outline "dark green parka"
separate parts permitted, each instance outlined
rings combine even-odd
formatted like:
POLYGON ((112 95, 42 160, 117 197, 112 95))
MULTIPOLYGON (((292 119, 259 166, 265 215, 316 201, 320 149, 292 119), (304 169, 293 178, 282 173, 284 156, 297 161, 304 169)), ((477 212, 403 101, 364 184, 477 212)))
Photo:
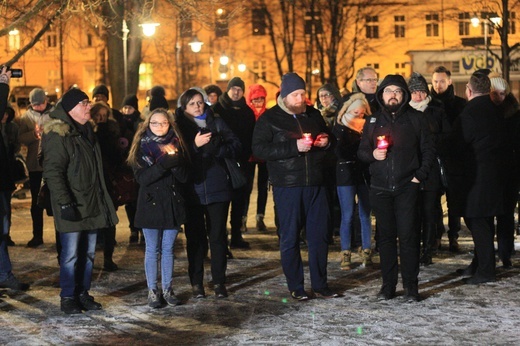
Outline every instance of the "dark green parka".
MULTIPOLYGON (((73 232, 100 229, 117 224, 118 220, 115 209, 108 193, 103 175, 103 168, 100 148, 97 142, 93 145, 88 139, 81 135, 75 126, 72 119, 65 111, 59 102, 50 114, 51 120, 44 127, 44 134, 42 138, 43 164, 43 177, 47 183, 51 194, 51 203, 55 218, 56 229, 60 232, 73 232), (63 220, 60 216, 60 206, 75 202, 82 219, 75 222, 63 220)), ((85 126, 92 126, 88 122, 85 126)))

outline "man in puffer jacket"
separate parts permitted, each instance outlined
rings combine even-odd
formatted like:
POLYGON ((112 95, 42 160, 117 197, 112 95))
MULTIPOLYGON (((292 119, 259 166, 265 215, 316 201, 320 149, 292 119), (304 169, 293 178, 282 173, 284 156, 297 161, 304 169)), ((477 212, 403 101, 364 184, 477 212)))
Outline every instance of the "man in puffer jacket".
POLYGON ((378 225, 380 258, 383 284, 378 296, 381 301, 394 298, 398 279, 397 238, 399 238, 399 248, 402 280, 405 291, 405 299, 411 301, 419 301, 418 282, 420 248, 418 239, 419 233, 417 219, 420 182, 427 178, 435 158, 435 152, 432 136, 422 114, 409 106, 410 94, 405 79, 399 75, 387 75, 376 93, 376 98, 381 108, 366 120, 358 153, 359 159, 370 164, 371 183, 370 200, 378 225))
POLYGON ((74 88, 66 92, 50 115, 51 121, 45 124, 42 140, 43 158, 43 177, 47 182, 51 195, 51 203, 61 246, 60 261, 61 310, 67 314, 77 314, 84 310, 98 310, 102 308, 88 292, 91 285, 92 270, 94 261, 97 230, 115 225, 118 221, 114 206, 110 199, 104 179, 101 152, 90 123, 90 102, 88 96, 81 90, 74 88))

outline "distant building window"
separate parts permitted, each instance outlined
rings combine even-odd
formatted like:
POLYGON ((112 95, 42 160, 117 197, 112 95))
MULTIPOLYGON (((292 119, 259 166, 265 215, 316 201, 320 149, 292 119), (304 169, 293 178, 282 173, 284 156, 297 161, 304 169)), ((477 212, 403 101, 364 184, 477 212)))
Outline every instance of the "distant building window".
POLYGON ((9 32, 9 50, 12 51, 19 50, 20 48, 20 34, 18 30, 15 29, 9 32))
POLYGON ((426 24, 426 36, 429 37, 438 37, 439 35, 439 15, 436 13, 432 13, 430 14, 426 14, 425 18, 426 24))
POLYGON ((459 13, 459 36, 468 36, 470 33, 471 17, 469 12, 461 12, 463 13, 459 13))
POLYGON ((305 33, 306 35, 317 34, 322 34, 323 32, 323 28, 321 18, 321 12, 319 11, 307 11, 305 14, 305 33))
POLYGON ((92 47, 93 45, 93 35, 89 33, 87 35, 87 47, 92 47))
POLYGON ((261 36, 266 35, 267 31, 266 10, 265 6, 264 8, 260 8, 252 9, 252 34, 255 36, 261 36))
POLYGON ((56 48, 57 46, 58 39, 57 38, 57 34, 54 32, 50 32, 52 33, 48 33, 46 37, 47 48, 56 48))
POLYGON ((378 16, 367 16, 366 19, 366 38, 374 39, 379 38, 378 16))
POLYGON ((404 38, 405 36, 405 16, 394 16, 395 27, 394 32, 395 30, 395 38, 404 38))
POLYGON ((225 37, 229 36, 229 31, 228 20, 226 15, 226 11, 219 9, 216 14, 215 31, 216 38, 217 37, 225 37))
POLYGON ((183 38, 187 38, 191 39, 193 37, 192 22, 191 20, 183 19, 182 19, 180 23, 180 36, 183 38))

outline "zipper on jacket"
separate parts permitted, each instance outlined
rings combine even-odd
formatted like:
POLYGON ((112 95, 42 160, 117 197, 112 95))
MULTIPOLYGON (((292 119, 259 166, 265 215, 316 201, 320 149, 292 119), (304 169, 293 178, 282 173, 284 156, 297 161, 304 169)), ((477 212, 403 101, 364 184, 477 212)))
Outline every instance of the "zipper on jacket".
MULTIPOLYGON (((305 165, 305 185, 308 186, 309 184, 309 171, 308 173, 309 168, 308 155, 305 155, 304 153, 305 165)), ((293 117, 296 121, 300 130, 301 137, 303 137, 303 130, 299 121, 296 115, 297 114, 293 114, 293 117)))

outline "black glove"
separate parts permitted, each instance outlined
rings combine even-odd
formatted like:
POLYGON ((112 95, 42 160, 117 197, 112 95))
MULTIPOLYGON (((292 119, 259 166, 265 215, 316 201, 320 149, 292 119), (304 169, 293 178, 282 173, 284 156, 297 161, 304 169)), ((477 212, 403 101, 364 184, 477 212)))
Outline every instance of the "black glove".
POLYGON ((176 154, 171 155, 167 154, 162 157, 159 162, 159 165, 166 170, 168 170, 174 167, 179 165, 180 159, 181 154, 177 152, 176 154))
POLYGON ((77 207, 76 203, 71 203, 60 206, 61 212, 61 217, 64 221, 65 220, 73 222, 81 220, 81 216, 77 208, 77 207))
POLYGON ((214 134, 206 145, 202 146, 202 151, 209 154, 216 155, 217 154, 222 142, 222 138, 219 134, 214 134))

